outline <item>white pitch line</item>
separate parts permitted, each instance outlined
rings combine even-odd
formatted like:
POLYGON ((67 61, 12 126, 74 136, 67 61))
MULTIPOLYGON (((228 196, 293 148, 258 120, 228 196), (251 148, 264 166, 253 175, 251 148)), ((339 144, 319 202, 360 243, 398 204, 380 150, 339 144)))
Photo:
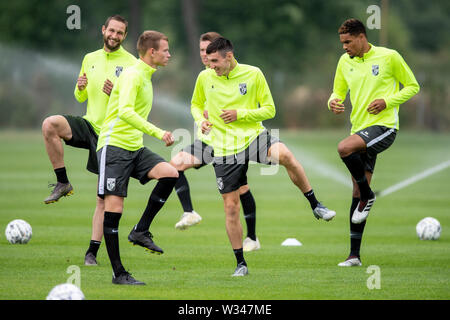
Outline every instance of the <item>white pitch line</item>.
POLYGON ((442 163, 431 168, 427 169, 420 173, 409 178, 390 187, 384 190, 377 194, 378 197, 383 197, 417 182, 445 169, 450 166, 450 160, 443 162, 442 163))

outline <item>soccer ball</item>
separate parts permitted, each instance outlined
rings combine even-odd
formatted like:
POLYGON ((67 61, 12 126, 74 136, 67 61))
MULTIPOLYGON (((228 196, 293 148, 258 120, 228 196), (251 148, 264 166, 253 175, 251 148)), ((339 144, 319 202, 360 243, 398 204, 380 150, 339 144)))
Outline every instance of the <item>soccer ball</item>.
POLYGON ((5 232, 6 237, 8 241, 12 244, 24 244, 28 243, 31 238, 32 234, 32 228, 29 223, 25 221, 20 219, 18 219, 11 221, 7 226, 5 232))
POLYGON ((56 286, 51 290, 46 298, 46 300, 85 300, 84 294, 82 292, 76 285, 68 283, 63 283, 65 284, 60 284, 56 286))
POLYGON ((422 240, 438 240, 440 236, 441 232, 441 227, 439 221, 434 218, 430 217, 427 217, 421 220, 420 220, 416 227, 417 236, 422 240))

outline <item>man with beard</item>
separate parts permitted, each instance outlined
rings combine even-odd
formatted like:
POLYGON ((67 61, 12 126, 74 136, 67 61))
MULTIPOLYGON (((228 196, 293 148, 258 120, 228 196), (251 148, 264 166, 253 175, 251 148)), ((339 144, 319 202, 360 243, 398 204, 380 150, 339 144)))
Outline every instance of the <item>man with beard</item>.
MULTIPOLYGON (((89 150, 89 155, 87 165, 87 170, 98 175, 98 165, 96 153, 98 135, 103 124, 109 99, 114 83, 121 73, 123 69, 136 63, 137 59, 120 45, 126 39, 128 22, 122 17, 118 15, 113 15, 107 19, 102 28, 103 40, 104 44, 102 49, 89 53, 84 57, 74 93, 76 100, 81 103, 87 101, 87 111, 83 117, 67 115, 55 115, 48 117, 43 121, 42 130, 46 149, 57 179, 55 186, 51 194, 43 202, 47 204, 58 201, 61 197, 73 194, 73 188, 67 176, 64 161, 64 151, 61 139, 68 145, 89 150)), ((93 219, 92 235, 89 248, 85 256, 85 265, 97 265, 96 257, 103 235, 103 224, 104 200, 97 196, 96 208, 93 219)))

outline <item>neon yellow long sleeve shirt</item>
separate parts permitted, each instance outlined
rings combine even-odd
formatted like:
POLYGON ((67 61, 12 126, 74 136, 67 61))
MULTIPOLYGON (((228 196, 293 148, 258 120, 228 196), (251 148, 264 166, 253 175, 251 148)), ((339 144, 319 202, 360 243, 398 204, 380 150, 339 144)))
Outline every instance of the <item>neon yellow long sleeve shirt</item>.
POLYGON ((152 108, 153 96, 153 89, 151 79, 152 75, 156 70, 151 67, 140 59, 136 64, 126 69, 118 80, 112 91, 107 108, 105 120, 100 132, 97 148, 99 150, 106 145, 110 145, 131 151, 135 151, 143 147, 143 135, 144 133, 157 138, 161 140, 165 131, 150 123, 147 119, 152 108))
POLYGON ((88 80, 87 87, 80 92, 76 83, 75 87, 74 94, 77 101, 81 103, 87 100, 87 107, 86 114, 82 117, 90 122, 97 134, 99 133, 105 117, 107 105, 110 97, 102 91, 105 80, 108 79, 114 84, 120 75, 123 69, 136 63, 137 59, 131 54, 121 47, 113 52, 107 52, 102 49, 89 53, 84 57, 79 75, 80 77, 85 73, 88 80))
POLYGON ((375 46, 371 44, 371 49, 361 57, 354 57, 353 59, 346 53, 342 55, 338 63, 334 80, 333 92, 328 101, 328 109, 331 100, 337 98, 344 101, 348 91, 350 91, 350 98, 352 106, 352 111, 350 116, 350 120, 352 124, 351 132, 352 134, 362 129, 375 125, 385 126, 391 128, 399 129, 399 119, 398 117, 399 105, 405 102, 417 93, 421 89, 411 70, 399 53, 394 50, 375 46), (384 99, 386 103, 386 109, 376 115, 368 113, 367 109, 370 103, 376 99, 384 99), (398 88, 400 83, 404 86, 402 89, 398 88))
POLYGON ((198 127, 206 120, 203 116, 203 111, 208 110, 209 120, 213 125, 209 134, 211 138, 210 143, 214 149, 215 156, 224 156, 236 154, 246 149, 253 140, 264 130, 263 121, 274 117, 276 112, 272 96, 264 75, 258 67, 237 63, 227 76, 217 76, 213 69, 207 69, 201 72, 197 78, 191 103, 191 113, 198 127), (237 120, 226 125, 220 116, 223 110, 237 110, 237 120))

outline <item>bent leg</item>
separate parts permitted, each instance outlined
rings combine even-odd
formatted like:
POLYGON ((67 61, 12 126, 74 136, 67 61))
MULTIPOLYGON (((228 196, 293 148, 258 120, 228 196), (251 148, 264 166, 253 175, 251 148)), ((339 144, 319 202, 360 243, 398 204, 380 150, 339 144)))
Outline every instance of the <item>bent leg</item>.
MULTIPOLYGON (((179 177, 175 185, 175 190, 177 194, 181 204, 184 212, 193 212, 193 207, 190 192, 189 184, 184 174, 184 171, 196 166, 199 166, 199 160, 191 154, 181 151, 171 159, 170 164, 176 168, 179 174, 179 177)), ((184 229, 184 227, 180 229, 184 229)))
POLYGON ((269 148, 268 152, 268 156, 271 162, 278 163, 282 165, 286 168, 288 174, 292 182, 304 193, 308 192, 312 189, 303 167, 300 163, 294 156, 291 151, 287 148, 285 144, 279 142, 274 144, 269 148))
POLYGON ((47 152, 48 155, 54 169, 64 167, 64 152, 63 145, 61 139, 68 140, 72 139, 72 132, 69 124, 66 118, 59 115, 47 117, 43 122, 42 127, 42 131, 47 152))

